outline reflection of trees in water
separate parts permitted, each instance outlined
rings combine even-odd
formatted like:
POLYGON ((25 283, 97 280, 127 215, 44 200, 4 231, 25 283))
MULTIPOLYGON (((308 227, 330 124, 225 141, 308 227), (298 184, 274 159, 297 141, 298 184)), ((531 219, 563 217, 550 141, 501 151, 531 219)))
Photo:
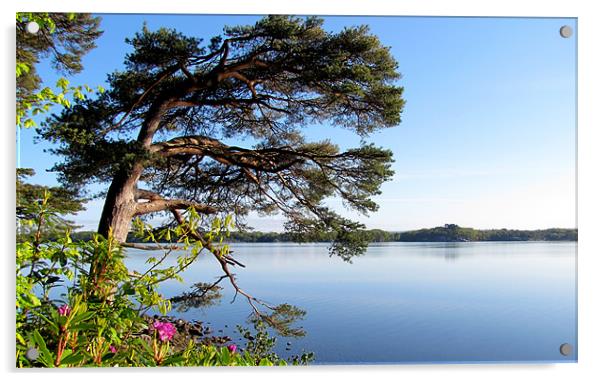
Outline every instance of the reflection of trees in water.
POLYGON ((183 293, 170 299, 173 305, 175 305, 177 311, 181 313, 187 312, 191 308, 196 309, 216 305, 222 297, 221 291, 223 288, 215 283, 198 282, 191 286, 192 291, 183 293))
POLYGON ((456 251, 446 250, 445 254, 444 252, 444 257, 446 261, 456 261, 460 256, 456 251))
MULTIPOLYGON (((296 337, 300 337, 305 335, 305 331, 300 327, 293 327, 293 324, 303 319, 306 315, 306 311, 292 305, 284 303, 270 308, 271 312, 259 315, 253 314, 250 315, 248 322, 254 325, 261 323, 265 323, 279 334, 283 336, 296 337)), ((213 283, 198 282, 190 286, 192 290, 170 298, 170 302, 175 306, 177 312, 184 313, 192 309, 204 308, 217 305, 223 296, 221 292, 223 288, 218 284, 228 276, 223 276, 213 283)))
POLYGON ((471 251, 469 252, 461 249, 466 247, 466 243, 460 242, 447 242, 445 243, 439 243, 428 245, 431 247, 425 248, 421 244, 420 247, 425 249, 427 249, 420 253, 421 256, 426 256, 440 258, 444 259, 446 261, 454 262, 462 258, 472 257, 475 253, 471 251))
POLYGON ((446 261, 455 261, 459 259, 461 255, 460 254, 458 249, 463 246, 460 243, 456 242, 451 242, 443 245, 444 255, 444 257, 446 261))

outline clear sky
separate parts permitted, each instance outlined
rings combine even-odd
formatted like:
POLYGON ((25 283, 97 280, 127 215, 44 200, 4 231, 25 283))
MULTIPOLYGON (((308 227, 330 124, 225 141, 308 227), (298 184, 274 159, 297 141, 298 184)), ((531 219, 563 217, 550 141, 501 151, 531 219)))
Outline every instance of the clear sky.
MULTIPOLYGON (((383 184, 381 196, 375 197, 381 209, 367 217, 358 216, 345 210, 337 200, 328 200, 328 204, 349 217, 357 218, 369 227, 394 231, 437 226, 448 223, 479 228, 508 228, 531 229, 554 227, 575 228, 576 133, 575 106, 576 82, 576 37, 562 38, 558 28, 567 24, 576 31, 576 19, 515 18, 373 17, 340 17, 326 17, 325 28, 336 32, 345 26, 365 24, 388 46, 399 63, 407 103, 399 126, 376 133, 367 140, 393 150, 395 160, 393 181, 383 184)), ((73 84, 105 85, 106 75, 122 67, 124 56, 131 48, 123 41, 141 28, 144 20, 152 30, 162 26, 175 28, 189 35, 209 38, 220 33, 223 26, 252 23, 259 17, 251 16, 132 15, 106 15, 102 16, 103 36, 97 41, 98 47, 84 58, 84 71, 71 80, 73 84)), ((50 146, 46 143, 33 141, 33 131, 22 131, 20 145, 20 166, 34 168, 37 173, 32 182, 52 185, 56 183, 55 174, 46 172, 58 158, 42 151, 50 146)), ((344 148, 358 146, 359 138, 350 132, 328 126, 311 126, 306 131, 310 139, 330 138, 344 148)), ((89 203, 87 210, 74 218, 85 229, 95 229, 102 205, 100 200, 89 203)), ((259 230, 281 230, 282 219, 250 216, 249 222, 259 230)), ((51 83, 58 77, 46 67, 40 67, 41 76, 51 83)))

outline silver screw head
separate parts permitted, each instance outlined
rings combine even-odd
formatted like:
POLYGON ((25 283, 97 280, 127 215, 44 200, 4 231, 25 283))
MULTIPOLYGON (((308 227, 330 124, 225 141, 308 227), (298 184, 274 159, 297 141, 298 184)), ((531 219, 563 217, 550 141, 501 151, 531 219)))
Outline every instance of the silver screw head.
POLYGON ((573 32, 572 28, 570 26, 566 25, 565 25, 561 27, 559 32, 560 32, 561 37, 566 38, 568 38, 572 36, 573 32))
POLYGON ((572 350, 572 346, 571 345, 567 343, 563 343, 560 347, 560 352, 563 356, 567 356, 571 354, 572 350))
POLYGON ((39 31, 40 27, 38 23, 34 21, 31 21, 26 24, 26 29, 28 33, 35 34, 39 31))
POLYGON ((38 357, 39 356, 39 352, 37 348, 33 347, 27 349, 25 356, 26 358, 31 361, 35 361, 38 357))

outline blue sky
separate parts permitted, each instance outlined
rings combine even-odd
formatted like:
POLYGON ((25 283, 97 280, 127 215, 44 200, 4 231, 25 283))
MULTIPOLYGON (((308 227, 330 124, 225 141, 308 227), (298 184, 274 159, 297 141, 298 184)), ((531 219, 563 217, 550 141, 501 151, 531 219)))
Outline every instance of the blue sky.
MULTIPOLYGON (((395 175, 393 181, 383 184, 381 196, 375 197, 381 209, 368 217, 359 216, 344 209, 337 200, 328 200, 328 204, 349 217, 357 218, 369 227, 390 230, 404 230, 453 223, 480 228, 510 228, 531 229, 551 227, 575 227, 575 157, 576 151, 575 92, 576 38, 562 39, 558 31, 562 25, 576 26, 575 19, 400 17, 339 17, 326 17, 325 29, 336 31, 346 26, 365 24, 388 46, 399 63, 407 103, 399 126, 376 133, 367 140, 393 150, 395 175)), ((223 26, 252 23, 256 16, 102 15, 104 35, 98 40, 98 47, 84 58, 85 71, 70 80, 75 84, 104 85, 107 74, 122 67, 123 59, 130 47, 123 40, 133 35, 145 21, 152 30, 162 26, 173 27, 186 34, 207 38, 219 34, 223 26)), ((55 174, 45 172, 58 159, 42 151, 49 146, 43 142, 33 143, 33 131, 22 131, 20 145, 20 167, 33 167, 38 174, 32 181, 45 184, 56 184, 55 174)), ((344 148, 357 146, 360 138, 347 131, 326 126, 311 126, 305 131, 310 139, 330 138, 344 148)), ((93 201, 75 220, 86 229, 95 229, 103 201, 93 201)), ((259 230, 280 230, 283 221, 279 217, 265 218, 250 216, 248 221, 259 230)), ((41 67, 40 72, 51 84, 57 76, 46 67, 41 67)))

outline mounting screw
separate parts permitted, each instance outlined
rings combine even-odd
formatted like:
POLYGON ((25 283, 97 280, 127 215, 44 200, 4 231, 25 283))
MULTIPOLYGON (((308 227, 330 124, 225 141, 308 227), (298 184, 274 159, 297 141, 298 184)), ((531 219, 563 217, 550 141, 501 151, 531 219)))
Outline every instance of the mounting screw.
POLYGON ((37 348, 33 347, 27 349, 25 356, 26 358, 31 361, 35 361, 38 357, 39 356, 39 352, 37 348))
POLYGON ((27 23, 26 28, 27 32, 31 33, 32 34, 37 34, 38 30, 39 32, 40 27, 38 23, 34 21, 31 21, 27 23))
POLYGON ((565 25, 561 27, 559 32, 560 32, 561 37, 566 38, 568 38, 572 36, 573 32, 571 27, 567 25, 565 25))
POLYGON ((560 347, 560 352, 563 356, 567 356, 571 354, 572 350, 572 346, 571 345, 567 343, 563 343, 560 347))

